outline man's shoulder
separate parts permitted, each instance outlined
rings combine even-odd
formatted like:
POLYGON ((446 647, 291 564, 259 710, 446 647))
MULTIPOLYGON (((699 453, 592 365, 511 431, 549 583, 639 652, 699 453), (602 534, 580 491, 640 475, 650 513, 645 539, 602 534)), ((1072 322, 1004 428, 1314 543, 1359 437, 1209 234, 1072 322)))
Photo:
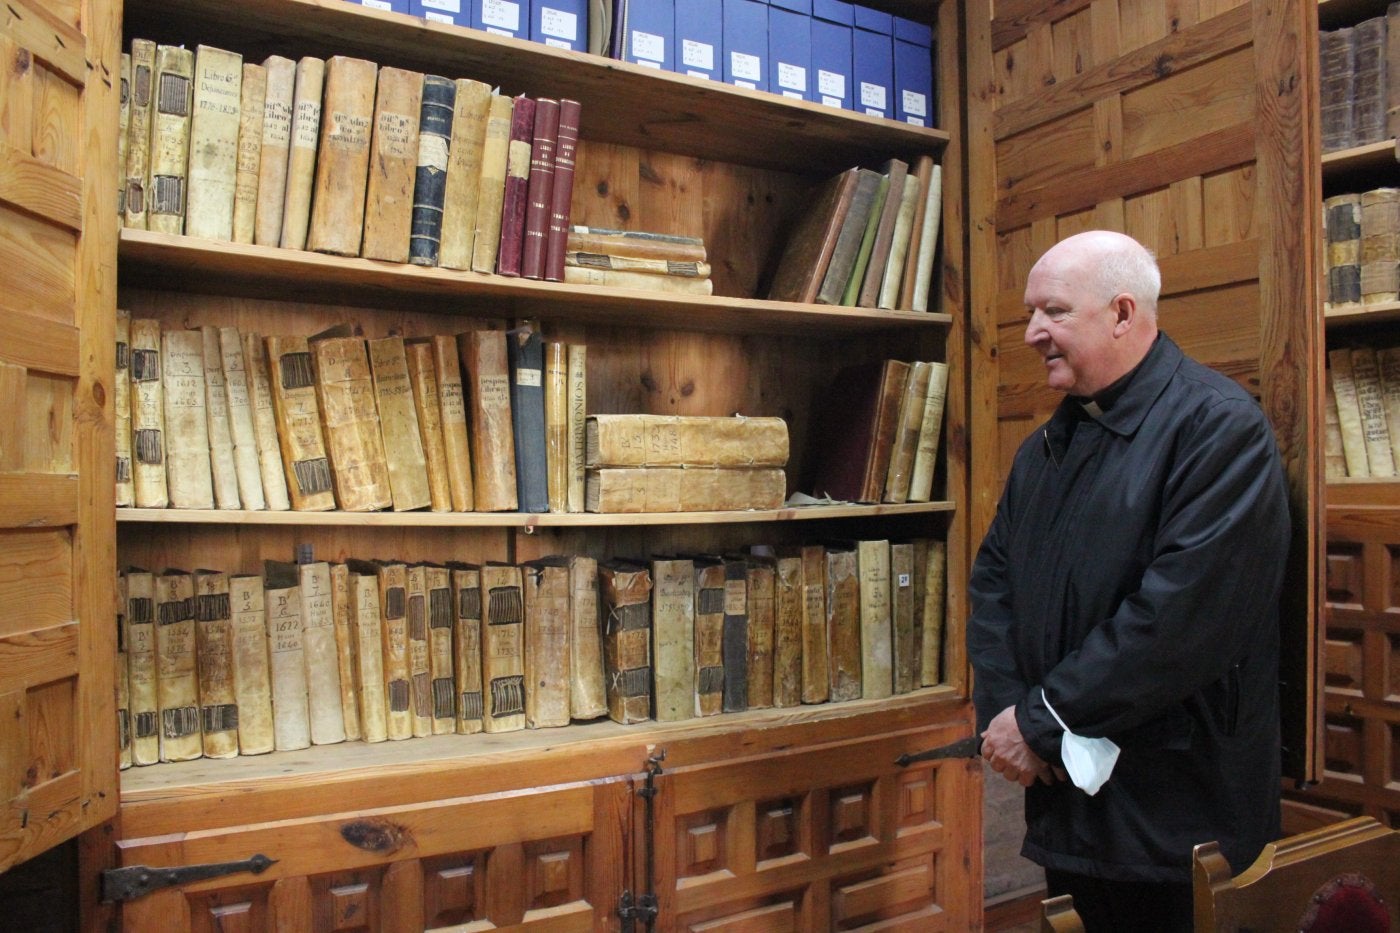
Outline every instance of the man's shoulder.
POLYGON ((1220 402, 1245 402, 1254 410, 1259 410, 1258 401, 1235 380, 1214 369, 1191 358, 1183 355, 1179 366, 1169 384, 1170 390, 1179 396, 1180 400, 1208 406, 1220 402))

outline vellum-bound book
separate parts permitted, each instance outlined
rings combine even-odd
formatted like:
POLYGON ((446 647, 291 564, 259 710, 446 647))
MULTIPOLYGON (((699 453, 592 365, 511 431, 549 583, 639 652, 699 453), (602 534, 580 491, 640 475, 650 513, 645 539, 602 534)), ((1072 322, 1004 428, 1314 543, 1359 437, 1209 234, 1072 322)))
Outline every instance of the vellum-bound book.
POLYGON ((597 559, 577 554, 569 559, 570 585, 570 638, 571 680, 570 713, 572 719, 586 720, 598 718, 608 713, 604 675, 597 559))
POLYGON ((165 456, 165 422, 163 392, 160 325, 155 319, 133 318, 130 323, 132 456, 134 505, 139 508, 165 508, 169 503, 165 456))
POLYGON ((453 511, 471 511, 474 507, 471 449, 466 417, 466 400, 456 338, 452 336, 438 335, 430 338, 436 375, 447 472, 453 511))
POLYGON ((426 568, 421 563, 406 566, 406 596, 410 686, 410 707, 412 715, 412 730, 415 737, 432 735, 431 660, 427 613, 427 595, 426 568))
POLYGON ((130 313, 119 308, 116 313, 114 387, 114 424, 116 459, 115 506, 132 506, 134 499, 134 488, 132 478, 132 456, 130 346, 130 313))
POLYGON ((160 741, 155 620, 155 575, 134 567, 124 572, 126 603, 124 620, 129 686, 128 701, 129 715, 132 725, 132 761, 137 766, 153 764, 160 760, 160 741))
POLYGON ((218 328, 206 325, 200 328, 205 379, 207 425, 213 486, 216 505, 221 509, 238 509, 243 507, 239 486, 226 382, 218 328))
POLYGON ((311 337, 309 341, 318 403, 325 430, 326 444, 338 506, 345 511, 370 511, 390 508, 392 504, 390 481, 367 349, 363 337, 344 335, 336 329, 311 337))
POLYGON ((510 395, 510 377, 505 332, 493 329, 477 329, 459 335, 458 342, 466 374, 465 381, 470 413, 471 447, 474 471, 474 500, 477 511, 514 511, 517 507, 515 452, 510 395))
POLYGON ((304 249, 306 244, 319 137, 325 68, 325 60, 307 55, 296 63, 286 179, 286 191, 284 195, 280 244, 283 248, 304 249))
POLYGON ((449 568, 430 564, 424 567, 427 594, 426 598, 431 684, 432 734, 452 734, 456 727, 453 637, 455 619, 449 568))
POLYGON ((600 563, 600 595, 604 616, 604 655, 605 681, 610 718, 624 725, 650 719, 652 694, 650 572, 645 566, 615 560, 600 563))
POLYGON ((426 341, 407 341, 404 346, 413 402, 418 421, 427 474, 431 511, 452 511, 451 485, 448 474, 446 442, 442 421, 442 411, 432 345, 426 341))
POLYGON ((454 107, 442 219, 442 230, 438 264, 445 268, 464 270, 470 268, 479 196, 479 183, 482 153, 485 141, 486 120, 491 98, 491 87, 486 83, 470 79, 456 79, 455 84, 454 107))
POLYGON ((762 468, 658 467, 606 468, 588 470, 585 481, 585 500, 588 511, 608 513, 681 512, 780 508, 785 499, 786 479, 783 469, 762 468))
POLYGON ((346 741, 357 741, 362 738, 355 680, 355 607, 351 590, 350 571, 347 565, 342 563, 331 563, 329 567, 330 575, 341 713, 346 741))
POLYGON ((277 434, 292 508, 301 511, 323 511, 335 508, 330 467, 324 445, 311 356, 307 338, 303 336, 268 336, 265 341, 269 379, 277 428, 277 434))
POLYGON ((567 382, 568 400, 567 428, 569 440, 566 506, 569 513, 585 512, 585 467, 587 400, 586 380, 587 360, 587 345, 571 343, 568 347, 568 375, 567 382))
POLYGON ((266 103, 267 73, 265 66, 245 62, 242 67, 242 79, 237 147, 232 229, 234 242, 249 244, 254 242, 266 103))
POLYGON ((773 706, 780 708, 799 706, 802 701, 803 602, 804 598, 802 560, 799 554, 785 551, 773 559, 774 587, 773 706))
POLYGON ((308 713, 311 743, 317 745, 343 742, 346 737, 341 701, 341 688, 335 622, 333 589, 329 564, 324 561, 298 564, 298 572, 308 703, 308 713))
POLYGON ((568 561, 562 557, 549 557, 527 563, 521 566, 525 612, 525 695, 527 728, 543 728, 569 725, 570 719, 571 668, 570 645, 570 579, 568 561))
POLYGON ((921 686, 934 686, 942 682, 942 646, 946 599, 946 542, 939 540, 929 540, 927 547, 926 561, 922 569, 923 575, 920 646, 921 650, 921 686))
POLYGON ((750 558, 745 566, 748 613, 747 648, 747 677, 748 709, 770 708, 774 705, 775 571, 772 563, 761 558, 750 558))
POLYGON ((225 572, 201 570, 194 573, 194 608, 196 649, 203 755, 209 758, 235 757, 239 752, 238 737, 239 712, 233 676, 234 637, 228 576, 225 572))
POLYGON ((521 574, 517 566, 491 563, 481 568, 481 591, 485 607, 482 658, 482 676, 485 700, 483 714, 484 731, 491 733, 525 729, 524 638, 524 613, 521 574))
POLYGON ((266 73, 262 143, 260 152, 254 240, 255 244, 275 247, 280 245, 290 146, 296 70, 296 62, 282 56, 272 55, 262 63, 266 73))
POLYGON ((908 502, 914 465, 918 448, 932 368, 931 362, 911 362, 899 406, 890 456, 883 489, 883 500, 892 503, 908 502))
POLYGON ((311 740, 303 626, 297 565, 288 562, 264 561, 264 598, 268 638, 274 719, 274 743, 277 751, 295 750, 309 747, 311 740))
POLYGON ((203 355, 203 338, 198 330, 168 330, 162 333, 162 385, 165 418, 167 475, 171 507, 185 509, 212 509, 215 505, 212 479, 203 355))
POLYGON ((384 693, 386 710, 388 738, 392 740, 408 739, 413 735, 412 694, 407 599, 407 567, 403 562, 375 561, 379 592, 384 693))
POLYGON ((235 328, 221 328, 221 340, 226 352, 241 339, 248 395, 260 476, 266 508, 276 511, 285 511, 291 508, 287 479, 282 459, 275 406, 265 345, 261 336, 255 333, 239 335, 235 328))
POLYGON ((723 561, 712 557, 697 557, 693 559, 695 609, 694 613, 695 689, 695 709, 698 716, 716 715, 723 710, 724 668, 723 639, 725 585, 723 561))
POLYGON ((409 257, 409 243, 419 139, 423 74, 392 67, 380 69, 375 106, 361 256, 406 264, 409 257))
MULTIPOLYGON (((117 580, 115 613, 118 635, 114 691, 117 718, 119 769, 126 770, 132 766, 131 727, 129 699, 129 672, 125 636, 125 578, 120 576, 117 580)), ((123 81, 129 81, 129 61, 125 55, 123 81)))
POLYGON ((585 466, 589 468, 607 467, 680 466, 728 467, 784 467, 790 454, 786 421, 776 417, 715 417, 637 414, 587 415, 585 426, 585 466))
POLYGON ((652 561, 655 688, 655 717, 658 722, 669 722, 696 717, 695 658, 694 644, 695 628, 694 566, 691 560, 680 558, 652 561))
POLYGON ((177 236, 183 232, 188 178, 191 93, 191 81, 194 69, 194 53, 181 47, 158 45, 156 50, 151 125, 149 180, 146 191, 147 229, 177 236))
POLYGON ((241 106, 242 55, 205 45, 198 45, 195 56, 188 171, 189 187, 184 235, 227 241, 233 239, 233 215, 238 163, 238 143, 241 106))
POLYGON ((854 546, 834 545, 825 549, 825 604, 830 688, 829 699, 835 701, 858 699, 862 696, 861 611, 860 580, 857 571, 857 555, 854 546))
POLYGON ((378 66, 370 61, 344 56, 333 56, 326 61, 323 104, 311 210, 306 246, 309 250, 344 256, 359 256, 364 216, 376 82, 378 66))
POLYGON ((891 608, 890 548, 887 540, 863 540, 856 543, 859 601, 860 654, 863 698, 883 698, 891 695, 893 680, 893 658, 891 608))
POLYGON ((202 757, 203 751, 200 723, 196 636, 194 616, 194 582, 189 572, 166 570, 155 578, 156 631, 155 635, 157 703, 159 716, 160 758, 161 762, 190 760, 202 757))
MULTIPOLYGON (((221 358, 234 466, 239 498, 244 509, 261 510, 267 507, 258 455, 258 450, 253 418, 253 408, 243 350, 237 329, 233 327, 216 328, 217 339, 221 358)), ((280 457, 276 464, 280 473, 280 457)))
POLYGON ((826 553, 821 545, 804 545, 797 549, 802 565, 802 702, 806 704, 824 703, 829 699, 831 687, 830 662, 830 648, 827 629, 826 553))
POLYGON ((127 132, 128 140, 123 168, 125 181, 125 210, 124 225, 137 229, 147 229, 147 187, 149 179, 149 167, 156 44, 150 40, 135 37, 131 43, 131 98, 127 132))
POLYGON ((351 561, 346 563, 351 571, 349 582, 354 614, 354 664, 356 693, 363 741, 374 743, 387 741, 387 711, 382 639, 382 623, 377 568, 365 562, 351 561))
POLYGON ((414 402, 403 339, 398 336, 367 340, 376 401, 379 413, 394 510, 404 511, 427 507, 431 502, 425 452, 414 402))
POLYGON ((513 118, 514 98, 493 93, 488 104, 484 143, 479 174, 478 200, 471 267, 474 271, 488 274, 495 271, 500 242, 503 204, 513 118))
POLYGON ((238 731, 239 751, 240 755, 254 755, 270 752, 275 748, 271 677, 263 582, 257 574, 232 574, 229 579, 233 634, 232 670, 235 696, 239 711, 238 731))
POLYGON ((483 731, 482 660, 482 600, 480 567, 469 564, 452 562, 448 564, 451 581, 454 618, 453 640, 456 713, 455 731, 460 734, 473 734, 483 731))
POLYGON ((946 363, 934 361, 930 363, 931 369, 923 409, 914 461, 912 468, 908 501, 916 502, 930 501, 939 445, 947 390, 948 368, 946 363))
POLYGON ((568 364, 568 346, 562 342, 548 341, 545 345, 544 385, 545 437, 547 501, 550 512, 566 512, 569 477, 568 364))
POLYGON ((892 542, 889 548, 890 570, 889 579, 891 634, 892 691, 897 694, 909 692, 919 686, 921 658, 919 648, 922 632, 916 626, 916 611, 914 577, 915 570, 914 547, 911 542, 892 542))

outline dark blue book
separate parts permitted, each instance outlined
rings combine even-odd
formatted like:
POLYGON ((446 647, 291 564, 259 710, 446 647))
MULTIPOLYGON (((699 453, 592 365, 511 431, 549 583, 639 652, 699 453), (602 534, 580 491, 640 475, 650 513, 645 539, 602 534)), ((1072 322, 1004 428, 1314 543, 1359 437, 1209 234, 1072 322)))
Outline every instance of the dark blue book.
POLYGON ((511 412, 514 437, 518 512, 548 513, 548 500, 543 375, 543 342, 538 332, 528 326, 511 329, 507 335, 510 381, 511 412))
POLYGON ((449 153, 455 100, 455 84, 450 79, 428 74, 424 79, 420 115, 418 160, 416 170, 409 249, 409 263, 430 266, 437 266, 441 239, 441 231, 449 153))

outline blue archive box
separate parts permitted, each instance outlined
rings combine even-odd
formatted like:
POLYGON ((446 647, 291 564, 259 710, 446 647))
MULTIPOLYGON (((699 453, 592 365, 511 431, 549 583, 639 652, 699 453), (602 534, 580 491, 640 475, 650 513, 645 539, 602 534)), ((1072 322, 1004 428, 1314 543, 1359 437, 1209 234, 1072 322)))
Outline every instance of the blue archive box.
POLYGON ((380 10, 407 14, 412 12, 410 0, 349 0, 353 3, 380 10))
POLYGON ((934 126, 932 66, 932 30, 930 26, 895 16, 893 20, 894 94, 895 116, 900 121, 921 126, 934 126))
POLYGON ((577 51, 588 51, 588 17, 587 0, 532 0, 531 5, 529 38, 535 42, 549 45, 553 47, 577 51))
MULTIPOLYGON (((429 21, 470 27, 470 0, 410 0, 410 11, 412 15, 429 21)), ((374 0, 375 4, 380 0, 374 0)))
POLYGON ((471 0, 471 26, 497 35, 524 39, 528 38, 529 22, 529 0, 471 0))
POLYGON ((813 16, 811 26, 812 60, 812 99, 829 106, 845 109, 853 109, 852 50, 852 36, 854 17, 853 4, 839 0, 813 0, 813 16))
POLYGON ((811 0, 770 0, 768 33, 769 49, 769 90, 785 97, 806 100, 813 100, 811 70, 811 0))
POLYGON ((723 0, 723 13, 724 82, 761 91, 769 91, 768 48, 768 0, 723 0))
POLYGON ((853 34, 854 110, 872 116, 890 118, 894 116, 893 102, 892 19, 891 14, 859 6, 854 9, 854 29, 853 34))
POLYGON ((675 0, 627 0, 626 32, 621 58, 625 61, 666 70, 673 70, 674 55, 673 40, 675 25, 675 0))
POLYGON ((723 80, 723 0, 678 0, 675 13, 674 72, 715 80, 723 80))

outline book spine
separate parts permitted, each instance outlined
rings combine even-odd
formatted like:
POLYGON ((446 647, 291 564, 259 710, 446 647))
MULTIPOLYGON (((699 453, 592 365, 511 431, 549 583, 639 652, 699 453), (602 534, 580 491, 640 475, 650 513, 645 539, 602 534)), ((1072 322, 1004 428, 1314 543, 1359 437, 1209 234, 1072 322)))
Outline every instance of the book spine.
POLYGON ((470 269, 478 206, 482 155, 485 142, 486 120, 491 98, 490 86, 483 82, 470 79, 457 79, 455 83, 454 110, 444 195, 441 242, 438 263, 441 267, 460 270, 470 269))
POLYGON ((712 270, 709 263, 619 256, 595 252, 576 251, 564 253, 564 267, 597 269, 607 271, 644 273, 658 275, 668 275, 687 278, 708 278, 712 270))
POLYGON ((899 292, 896 307, 902 310, 912 310, 914 283, 917 274, 918 256, 922 243, 924 218, 926 214, 934 164, 932 156, 925 154, 917 158, 910 171, 917 180, 919 193, 911 223, 909 244, 901 274, 899 292))
POLYGON ((826 553, 820 545, 808 545, 801 548, 799 552, 802 566, 802 702, 806 704, 825 703, 830 696, 832 680, 830 673, 826 573, 826 553))
POLYGON ((382 665, 388 740, 409 739, 413 734, 413 714, 406 565, 395 562, 379 563, 377 572, 379 613, 381 622, 382 665))
POLYGON ((229 579, 233 635, 232 671, 235 697, 238 707, 238 744, 240 755, 255 755, 270 752, 275 747, 271 676, 263 583, 261 577, 255 574, 233 574, 229 579))
POLYGON ((1338 409, 1347 477, 1366 477, 1370 475, 1367 454, 1366 440, 1362 426, 1361 413, 1352 367, 1352 351, 1347 348, 1338 348, 1328 352, 1331 380, 1338 409))
POLYGON ((549 231, 559 126, 559 102, 550 98, 539 98, 536 102, 536 112, 532 133, 530 166, 526 194, 526 206, 521 254, 520 275, 529 279, 543 278, 547 236, 549 231))
POLYGON ((232 240, 237 243, 252 244, 255 238, 257 205, 262 153, 267 85, 267 72, 264 66, 245 62, 242 67, 232 228, 232 240))
POLYGON ((889 546, 889 589, 890 599, 892 692, 898 694, 907 693, 919 686, 921 657, 918 649, 922 631, 915 628, 914 546, 908 542, 892 542, 889 546))
POLYGON ((207 46, 199 45, 195 57, 188 162, 188 199, 184 231, 186 235, 226 241, 233 239, 233 213, 237 174, 242 72, 242 55, 207 46))
POLYGON ((826 552, 825 582, 826 630, 828 637, 828 652, 830 681, 829 700, 834 701, 856 700, 862 696, 861 613, 861 597, 855 549, 828 548, 826 552))
POLYGON ((292 508, 298 511, 327 511, 335 508, 330 467, 324 444, 311 355, 306 337, 268 336, 265 341, 268 370, 279 444, 292 508))
POLYGON ((860 655, 863 698, 884 698, 891 695, 893 682, 893 658, 891 604, 890 547, 886 540, 869 540, 856 543, 859 602, 860 655))
POLYGON ((514 436, 511 407, 511 386, 506 333, 496 330, 474 330, 459 336, 459 344, 466 367, 469 392, 472 455, 474 466, 474 500, 477 511, 514 511, 517 507, 514 436))
POLYGON ((652 574, 654 583, 653 612, 655 687, 655 720, 669 723, 697 716, 695 660, 695 569, 692 561, 684 559, 652 561, 652 574))
POLYGON ((605 680, 610 719, 623 725, 650 719, 652 674, 651 659, 651 580, 648 568, 609 562, 600 565, 600 593, 604 617, 603 629, 605 680))
POLYGON ((196 572, 193 581, 196 654, 203 756, 207 758, 230 758, 239 754, 238 733, 239 712, 233 678, 233 627, 228 575, 221 572, 196 572))
POLYGON ((525 616, 525 712, 527 729, 567 726, 570 720, 571 665, 570 636, 571 627, 569 606, 570 582, 568 563, 561 559, 546 559, 525 564, 522 568, 525 616))
MULTIPOLYGON (((125 616, 126 610, 126 581, 124 576, 119 574, 115 593, 116 601, 115 609, 118 637, 114 683, 119 770, 129 769, 133 764, 131 711, 130 706, 130 688, 125 616)), ((125 62, 126 68, 129 73, 129 62, 125 62)), ((129 79, 129 74, 124 74, 124 79, 129 79)))
POLYGON ((1353 25, 1353 82, 1354 96, 1352 102, 1353 137, 1350 146, 1363 146, 1382 141, 1385 137, 1387 121, 1386 116, 1387 75, 1386 70, 1386 17, 1373 15, 1353 25))
POLYGON ((725 598, 724 566, 719 560, 694 560, 694 585, 695 607, 694 613, 696 688, 695 704, 696 715, 703 717, 719 714, 723 708, 723 691, 725 679, 723 644, 725 598))
POLYGON ((1327 300, 1332 308, 1358 304, 1361 300, 1360 265, 1361 218, 1361 196, 1357 192, 1329 197, 1324 203, 1327 276, 1327 300))
POLYGON ((755 509, 762 510, 781 508, 787 490, 784 470, 767 468, 719 468, 643 467, 638 468, 605 468, 587 471, 585 482, 585 504, 589 512, 612 513, 724 511, 755 509))
POLYGON ((722 624, 722 650, 724 669, 723 712, 740 712, 749 708, 748 677, 749 625, 747 594, 747 567, 742 559, 726 559, 724 563, 724 604, 722 624))
POLYGON ((1394 302, 1400 298, 1400 188, 1384 187, 1363 192, 1361 196, 1361 216, 1359 253, 1361 302, 1365 304, 1394 302))
MULTIPOLYGON (((119 80, 119 101, 118 150, 116 163, 117 211, 118 228, 124 225, 126 212, 126 168, 131 109, 132 62, 130 52, 123 52, 121 56, 119 80)), ((128 741, 121 746, 122 767, 130 767, 130 748, 128 741)), ((125 717, 128 711, 123 706, 120 723, 125 730, 128 723, 125 717)), ((125 671, 124 652, 119 662, 125 671)), ((119 690, 126 690, 119 682, 119 690)), ((129 735, 124 732, 124 736, 129 740, 129 735)))
POLYGON ((134 318, 130 321, 131 377, 131 416, 134 505, 139 508, 164 508, 169 504, 165 454, 166 447, 160 327, 156 319, 134 318))
POLYGON ((502 209, 513 118, 514 99, 492 94, 487 118, 480 173, 476 222, 473 239, 472 270, 481 273, 493 273, 496 268, 502 222, 502 209))
POLYGON ((189 573, 169 571, 155 578, 156 604, 156 629, 155 634, 157 705, 159 714, 160 762, 200 759, 203 750, 198 693, 197 654, 193 579, 189 573))
POLYGON ((514 100, 502 199, 500 237, 495 272, 508 276, 520 276, 526 210, 536 104, 534 99, 521 95, 514 100))
POLYGON ((774 593, 773 706, 780 708, 796 707, 802 703, 803 673, 803 586, 802 561, 799 555, 777 557, 774 567, 774 593))
POLYGON ((839 304, 852 307, 856 306, 860 292, 867 274, 883 206, 887 196, 890 176, 881 174, 872 206, 869 212, 851 272, 846 282, 839 304))
POLYGON ((569 476, 569 455, 571 440, 569 433, 568 371, 568 345, 552 341, 545 344, 544 383, 547 499, 549 512, 563 513, 567 511, 567 503, 569 476))
POLYGON ((451 485, 449 480, 445 437, 443 429, 441 404, 431 342, 423 339, 405 343, 405 353, 415 412, 417 416, 425 459, 431 510, 439 512, 452 511, 451 485))
POLYGON ((882 496, 897 430, 900 426, 899 412, 910 367, 908 363, 896 360, 888 360, 884 363, 870 437, 871 444, 867 451, 858 502, 879 502, 882 496))
POLYGON ((280 245, 287 179, 295 88, 296 62, 274 54, 264 61, 263 67, 266 72, 262 142, 258 173, 258 188, 255 221, 254 244, 275 247, 280 245))
POLYGON ((443 225, 443 218, 456 88, 453 81, 434 75, 426 75, 423 85, 409 246, 409 262, 432 267, 438 265, 443 225))
POLYGON ((494 733, 525 729, 524 613, 521 574, 518 567, 503 565, 487 565, 481 569, 482 598, 485 604, 482 661, 482 675, 484 699, 483 722, 485 732, 494 733))
POLYGON ((342 707, 333 587, 329 563, 313 562, 298 565, 298 579, 303 631, 303 648, 308 700, 308 717, 310 741, 315 745, 332 744, 344 741, 346 736, 342 707))
POLYGON ((885 186, 884 175, 863 168, 859 173, 852 199, 834 245, 829 263, 814 301, 819 304, 840 304, 861 255, 861 248, 865 242, 865 235, 885 186))
POLYGON ((621 257, 679 262, 706 263, 708 258, 703 242, 695 238, 660 238, 644 235, 639 231, 619 231, 604 233, 594 228, 574 225, 566 233, 564 254, 582 252, 621 257))
MULTIPOLYGON (((1348 474, 1347 469, 1339 410, 1330 370, 1325 380, 1326 392, 1324 415, 1325 475, 1328 481, 1345 478, 1348 474)), ((1400 423, 1396 431, 1392 431, 1392 440, 1400 435, 1400 423)), ((1394 442, 1392 449, 1394 458, 1394 442)))
POLYGON ((406 567, 406 596, 409 657, 410 702, 412 733, 415 737, 425 737, 433 733, 431 673, 431 646, 428 627, 426 567, 420 563, 406 567))
POLYGON ((598 562, 594 558, 578 555, 569 559, 570 591, 570 667, 571 671, 570 714, 573 719, 588 720, 607 715, 608 707, 605 687, 599 594, 598 562))
POLYGON ((226 407, 228 411, 235 475, 239 498, 243 508, 250 510, 264 510, 267 506, 262 483, 245 360, 239 333, 235 327, 216 328, 218 350, 222 365, 226 407))
POLYGON ((217 327, 207 325, 199 328, 202 346, 206 396, 207 429, 213 484, 216 506, 221 509, 239 509, 243 507, 239 491, 227 391, 227 380, 223 370, 223 359, 217 327))
POLYGON ((268 636, 274 719, 274 744, 277 751, 295 750, 309 747, 311 743, 308 690, 300 593, 295 565, 267 561, 264 576, 266 620, 268 636))
POLYGON ((909 249, 914 215, 921 200, 920 182, 916 175, 909 174, 906 178, 897 214, 889 252, 882 274, 876 303, 876 307, 885 310, 896 309, 905 264, 909 249))
POLYGON ((748 615, 747 648, 747 685, 748 709, 770 709, 774 704, 775 580, 775 571, 771 563, 764 561, 752 561, 746 569, 746 584, 748 615))
POLYGON ((371 511, 389 508, 392 504, 389 474, 365 341, 358 337, 316 337, 309 342, 318 406, 325 431, 325 442, 339 508, 346 511, 371 511))
POLYGON ((942 667, 942 647, 946 600, 946 542, 938 540, 929 540, 923 574, 920 647, 921 651, 920 678, 922 686, 934 686, 943 682, 942 667))
POLYGON ((343 256, 359 256, 363 226, 378 67, 374 62, 343 56, 335 56, 326 60, 323 103, 306 246, 309 250, 343 256))
POLYGON ((383 627, 377 574, 362 566, 359 572, 352 568, 350 582, 355 614, 355 681, 362 735, 366 743, 382 742, 388 740, 388 715, 383 646, 383 627))
POLYGON ((346 563, 329 564, 335 642, 341 716, 346 741, 360 741, 362 737, 355 679, 355 608, 351 591, 350 571, 346 563))
POLYGON ((611 467, 783 467, 789 458, 789 439, 786 421, 776 417, 720 417, 629 414, 588 416, 585 425, 585 466, 590 468, 611 467))
POLYGON ((1379 363, 1374 347, 1359 347, 1352 350, 1352 376, 1356 389, 1356 394, 1365 444, 1369 475, 1375 477, 1387 477, 1395 475, 1395 465, 1391 454, 1389 434, 1385 419, 1384 396, 1380 380, 1379 363))
POLYGON ((543 342, 538 332, 528 326, 511 330, 506 336, 509 354, 511 419, 514 435, 515 469, 519 511, 537 513, 549 512, 543 371, 544 367, 543 342))
POLYGON ((926 193, 919 245, 909 306, 911 310, 921 312, 928 311, 934 270, 934 262, 941 230, 942 184, 942 166, 934 164, 926 193))
POLYGON ((183 509, 213 509, 214 499, 206 405, 206 393, 203 360, 203 338, 199 331, 167 330, 162 333, 162 387, 166 433, 166 465, 171 507, 183 509))
POLYGON ((892 158, 885 166, 889 181, 866 272, 857 299, 857 306, 871 308, 877 307, 884 276, 884 270, 891 254, 898 217, 903 203, 904 193, 908 178, 908 164, 892 158))
POLYGON ((684 276, 660 275, 644 272, 615 271, 577 266, 565 265, 563 281, 567 284, 659 292, 703 297, 713 295, 713 282, 708 278, 693 278, 684 276))
POLYGON ((473 734, 483 731, 482 654, 482 597, 479 567, 458 565, 450 567, 454 616, 454 668, 456 703, 455 731, 459 734, 473 734))
POLYGON ((386 337, 367 341, 375 394, 381 424, 394 510, 405 511, 426 507, 431 504, 426 459, 412 391, 403 339, 399 337, 386 337))
POLYGON ((296 67, 286 182, 280 239, 280 247, 300 250, 306 247, 321 119, 322 100, 325 72, 325 60, 308 55, 299 60, 296 67))
POLYGON ((125 173, 124 226, 138 229, 147 229, 147 191, 151 146, 152 106, 154 95, 156 42, 138 38, 131 42, 131 100, 124 168, 125 173))
MULTIPOLYGON (((115 353, 113 390, 114 410, 115 458, 115 505, 119 507, 131 506, 134 501, 134 488, 132 474, 132 423, 131 352, 130 342, 131 320, 129 312, 117 308, 115 328, 115 353)), ((15 391, 21 391, 17 385, 15 391)))
POLYGON ((129 690, 128 701, 132 735, 132 764, 139 766, 154 764, 160 760, 160 742, 155 607, 155 576, 148 572, 130 569, 124 574, 126 595, 124 618, 129 690))
POLYGON ((183 232, 187 191, 191 101, 194 54, 184 48, 161 45, 156 50, 150 144, 150 167, 147 188, 147 228, 157 232, 178 235, 183 232))
POLYGON ((883 498, 884 502, 899 503, 908 502, 914 464, 918 447, 932 367, 930 362, 919 361, 910 364, 897 414, 889 462, 885 477, 883 498))
POLYGON ((471 511, 474 507, 470 442, 466 418, 466 400, 456 338, 451 336, 439 335, 430 338, 435 373, 438 385, 438 394, 448 481, 452 511, 471 511))
POLYGON ((585 512, 585 463, 587 400, 587 346, 582 344, 569 344, 568 349, 567 402, 568 406, 567 427, 569 440, 567 474, 566 510, 571 513, 585 512))
POLYGON ((1320 85, 1320 121, 1322 152, 1328 152, 1351 147, 1355 138, 1352 102, 1354 98, 1355 64, 1352 28, 1345 27, 1340 29, 1320 31, 1319 81, 1320 85))
POLYGON ((576 166, 581 106, 578 101, 565 98, 559 100, 557 142, 555 152, 554 177, 550 201, 548 225, 545 242, 544 278, 549 281, 562 281, 564 274, 564 255, 566 250, 576 166))
POLYGON ((414 186, 419 146, 419 123, 421 118, 423 77, 421 73, 386 67, 380 70, 374 120, 361 255, 366 258, 404 263, 408 261, 414 186))
MULTIPOLYGON (((290 499, 285 470, 282 463, 275 406, 272 393, 270 372, 264 342, 259 334, 249 333, 241 336, 245 370, 262 488, 268 510, 283 511, 290 509, 290 499)), ((221 340, 239 339, 236 332, 232 336, 221 331, 221 340)))
POLYGON ((450 572, 444 566, 428 565, 423 569, 425 573, 429 652, 429 667, 431 678, 431 732, 435 735, 454 733, 456 728, 456 713, 453 646, 454 616, 450 572))

